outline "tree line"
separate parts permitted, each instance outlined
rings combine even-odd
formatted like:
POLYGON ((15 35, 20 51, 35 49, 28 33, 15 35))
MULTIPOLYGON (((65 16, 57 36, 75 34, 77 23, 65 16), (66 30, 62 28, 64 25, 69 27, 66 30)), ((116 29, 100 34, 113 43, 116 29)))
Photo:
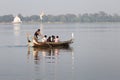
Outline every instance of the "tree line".
MULTIPOLYGON (((78 23, 85 22, 89 23, 96 22, 120 22, 120 15, 116 14, 108 14, 102 11, 101 11, 97 13, 87 13, 75 15, 76 14, 69 14, 55 15, 57 16, 53 15, 44 15, 42 21, 43 22, 54 22, 69 23, 78 23)), ((41 22, 40 16, 38 15, 24 16, 23 16, 20 14, 18 15, 22 21, 23 22, 41 22)), ((14 17, 14 16, 10 14, 8 15, 0 16, 0 23, 4 23, 2 22, 6 23, 9 23, 13 21, 14 17)))

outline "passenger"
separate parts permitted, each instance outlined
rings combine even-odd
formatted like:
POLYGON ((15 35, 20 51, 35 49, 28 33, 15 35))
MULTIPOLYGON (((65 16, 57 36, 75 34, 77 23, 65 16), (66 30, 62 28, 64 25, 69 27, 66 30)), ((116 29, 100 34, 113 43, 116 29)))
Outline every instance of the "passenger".
POLYGON ((39 29, 34 33, 34 37, 38 39, 38 35, 39 36, 43 37, 40 31, 40 29, 39 29))
POLYGON ((53 42, 55 42, 55 37, 56 36, 52 35, 51 40, 53 42))
POLYGON ((49 36, 47 40, 47 42, 51 42, 51 36, 49 36))
POLYGON ((59 42, 59 36, 56 36, 55 41, 55 42, 59 42))
POLYGON ((47 40, 47 35, 44 35, 43 39, 42 37, 42 42, 46 42, 47 40))

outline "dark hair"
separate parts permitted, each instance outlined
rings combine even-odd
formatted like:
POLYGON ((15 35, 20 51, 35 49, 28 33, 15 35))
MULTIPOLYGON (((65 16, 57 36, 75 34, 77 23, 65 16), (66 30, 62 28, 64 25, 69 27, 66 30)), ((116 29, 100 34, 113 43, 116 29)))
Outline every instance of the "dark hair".
POLYGON ((59 36, 56 36, 56 38, 59 38, 59 36))
POLYGON ((47 35, 44 35, 44 37, 47 37, 47 35))
POLYGON ((40 31, 40 29, 37 30, 40 31))

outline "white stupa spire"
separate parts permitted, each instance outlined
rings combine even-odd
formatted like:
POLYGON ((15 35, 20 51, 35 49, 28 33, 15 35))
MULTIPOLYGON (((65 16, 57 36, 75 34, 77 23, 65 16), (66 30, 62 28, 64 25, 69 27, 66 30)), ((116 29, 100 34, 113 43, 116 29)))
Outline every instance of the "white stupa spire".
POLYGON ((16 16, 13 21, 13 23, 21 23, 22 22, 20 18, 17 16, 16 16))
POLYGON ((40 14, 40 18, 42 21, 44 14, 45 16, 44 12, 41 12, 40 14))

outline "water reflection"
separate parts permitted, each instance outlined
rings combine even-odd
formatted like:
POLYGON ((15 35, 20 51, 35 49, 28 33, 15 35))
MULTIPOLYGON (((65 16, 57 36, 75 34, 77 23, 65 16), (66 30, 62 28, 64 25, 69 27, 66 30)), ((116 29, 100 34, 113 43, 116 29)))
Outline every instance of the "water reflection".
POLYGON ((42 60, 45 59, 45 62, 48 63, 56 63, 57 61, 56 60, 60 53, 65 52, 69 52, 67 51, 71 52, 72 56, 72 60, 73 58, 73 48, 69 47, 65 48, 36 48, 28 47, 28 54, 27 59, 29 59, 30 54, 32 54, 35 64, 39 64, 39 63, 41 60, 42 58, 42 60))
POLYGON ((13 24, 13 30, 15 38, 14 41, 15 39, 14 44, 16 45, 20 45, 20 24, 13 24))
POLYGON ((28 47, 28 51, 27 55, 28 63, 32 63, 28 61, 30 61, 34 62, 33 67, 34 65, 34 74, 35 78, 34 76, 35 79, 33 80, 64 80, 63 76, 65 76, 69 79, 67 80, 74 80, 74 53, 73 48, 47 48, 48 49, 44 48, 36 48, 28 47), (65 73, 67 75, 65 75, 61 73, 65 73), (32 61, 31 58, 31 54, 32 56, 32 61))
POLYGON ((20 34, 20 24, 14 24, 13 27, 14 34, 15 36, 19 36, 20 34))

